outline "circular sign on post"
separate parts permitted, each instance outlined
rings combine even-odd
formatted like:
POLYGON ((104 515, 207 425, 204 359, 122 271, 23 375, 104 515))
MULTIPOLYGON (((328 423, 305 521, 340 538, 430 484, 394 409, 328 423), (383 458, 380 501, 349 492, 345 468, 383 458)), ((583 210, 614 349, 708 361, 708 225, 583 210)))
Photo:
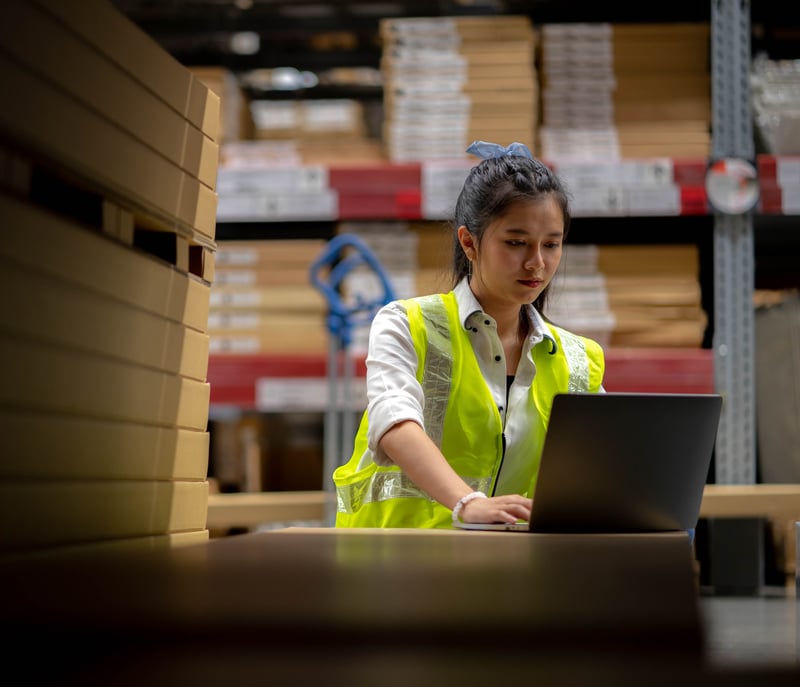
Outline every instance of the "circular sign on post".
POLYGON ((760 192, 757 169, 752 163, 746 160, 737 158, 722 158, 711 162, 706 174, 705 185, 708 201, 715 210, 727 214, 743 214, 753 209, 759 200, 760 192))

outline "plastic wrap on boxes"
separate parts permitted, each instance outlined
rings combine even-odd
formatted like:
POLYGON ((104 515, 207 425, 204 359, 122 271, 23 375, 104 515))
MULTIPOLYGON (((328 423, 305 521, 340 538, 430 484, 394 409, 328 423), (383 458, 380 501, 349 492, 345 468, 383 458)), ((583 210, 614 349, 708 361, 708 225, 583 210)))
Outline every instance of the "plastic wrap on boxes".
POLYGON ((789 155, 800 154, 800 60, 770 60, 763 56, 758 56, 753 63, 751 83, 753 102, 754 122, 768 153, 776 155, 789 155))

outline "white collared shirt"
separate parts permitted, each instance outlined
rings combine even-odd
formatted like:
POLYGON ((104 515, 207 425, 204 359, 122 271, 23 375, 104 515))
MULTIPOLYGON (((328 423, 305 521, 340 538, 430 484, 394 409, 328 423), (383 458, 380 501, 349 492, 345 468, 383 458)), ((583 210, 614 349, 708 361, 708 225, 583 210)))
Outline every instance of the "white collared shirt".
MULTIPOLYGON (((506 401, 507 376, 504 349, 498 336, 495 319, 483 312, 465 278, 454 289, 461 323, 469 331, 479 366, 501 414, 506 442, 506 452, 496 493, 520 493, 519 480, 515 479, 515 466, 520 465, 520 473, 530 460, 530 455, 518 455, 516 438, 525 434, 528 426, 535 420, 530 403, 530 388, 536 372, 531 353, 532 347, 542 342, 549 347, 556 345, 538 312, 531 305, 527 309, 532 327, 506 401)), ((423 416, 424 397, 416 376, 418 361, 412 340, 405 307, 396 301, 380 308, 371 325, 366 364, 366 375, 369 421, 367 441, 376 463, 388 466, 392 461, 378 448, 378 442, 385 432, 399 422, 411 420, 424 427, 423 416)))

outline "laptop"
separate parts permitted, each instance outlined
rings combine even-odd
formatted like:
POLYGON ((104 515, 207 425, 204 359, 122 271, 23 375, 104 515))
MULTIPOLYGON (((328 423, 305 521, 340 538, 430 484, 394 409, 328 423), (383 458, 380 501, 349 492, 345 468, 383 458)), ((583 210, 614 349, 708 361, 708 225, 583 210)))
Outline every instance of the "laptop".
POLYGON ((556 395, 545 439, 530 521, 510 524, 458 523, 461 529, 574 533, 647 532, 688 530, 696 526, 716 439, 723 399, 719 394, 703 394, 608 392, 604 393, 569 393, 556 395))

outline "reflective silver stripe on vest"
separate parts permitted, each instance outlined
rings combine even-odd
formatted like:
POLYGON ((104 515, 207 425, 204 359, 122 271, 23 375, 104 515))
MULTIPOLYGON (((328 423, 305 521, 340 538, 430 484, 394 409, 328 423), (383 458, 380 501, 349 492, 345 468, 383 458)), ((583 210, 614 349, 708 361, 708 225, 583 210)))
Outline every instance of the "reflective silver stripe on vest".
POLYGON ((423 370, 422 386, 425 402, 423 417, 427 433, 437 446, 441 449, 444 418, 447 410, 452 377, 453 363, 447 312, 442 299, 436 295, 420 298, 419 303, 426 325, 427 345, 423 370))
MULTIPOLYGON (((401 471, 394 470, 377 472, 362 481, 337 488, 337 512, 351 514, 357 511, 366 504, 383 502, 389 500, 401 498, 418 498, 433 501, 425 492, 420 489, 401 471)), ((479 479, 465 479, 467 483, 473 490, 487 492, 490 486, 491 479, 487 477, 479 479)))
POLYGON ((589 390, 589 363, 584 342, 582 338, 567 331, 559 329, 561 344, 570 372, 568 387, 568 392, 584 392, 589 390))
POLYGON ((422 498, 430 500, 428 496, 421 490, 403 473, 399 471, 376 472, 369 477, 359 482, 337 488, 337 511, 343 513, 354 513, 366 504, 398 498, 422 498))

